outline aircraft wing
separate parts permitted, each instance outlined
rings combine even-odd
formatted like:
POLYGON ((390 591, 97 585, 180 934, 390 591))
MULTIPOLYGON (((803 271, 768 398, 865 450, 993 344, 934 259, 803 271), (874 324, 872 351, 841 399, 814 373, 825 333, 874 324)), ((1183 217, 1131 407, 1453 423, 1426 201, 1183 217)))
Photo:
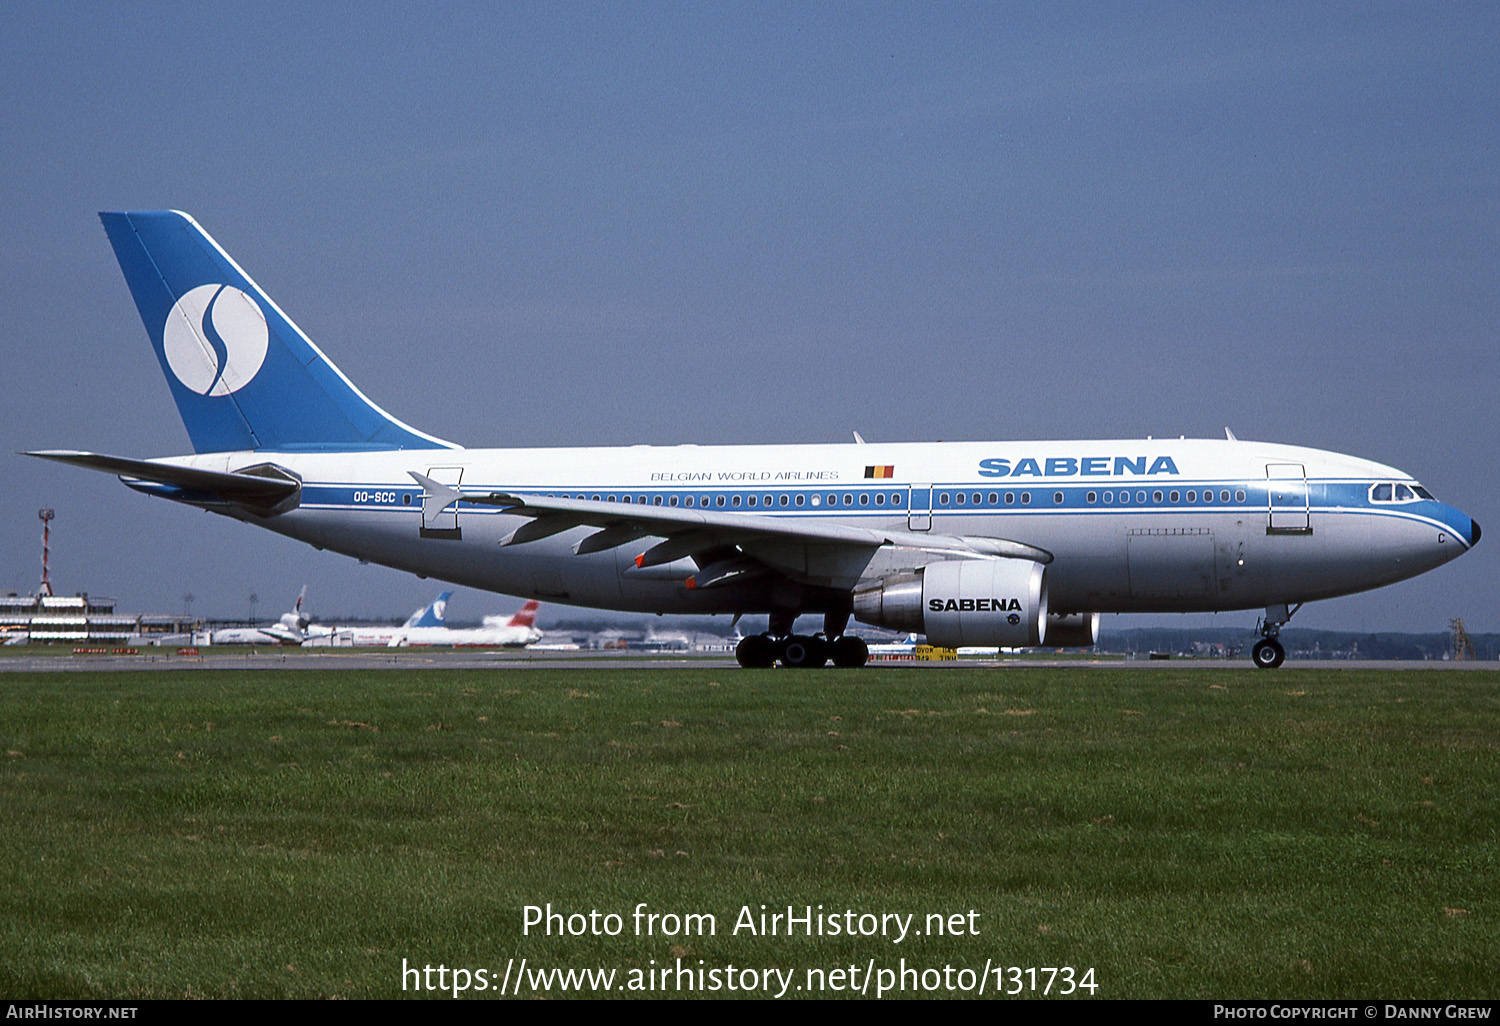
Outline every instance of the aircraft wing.
POLYGON ((783 570, 802 561, 788 555, 788 548, 816 547, 870 551, 887 546, 923 550, 939 558, 1019 558, 1050 564, 1053 555, 1043 549, 1006 539, 865 528, 803 518, 784 518, 757 514, 493 492, 485 493, 463 492, 416 472, 408 472, 424 489, 424 514, 433 515, 457 501, 494 506, 531 519, 502 540, 501 545, 522 544, 582 526, 598 528, 574 545, 577 555, 602 551, 644 538, 661 539, 636 557, 637 568, 658 566, 686 558, 718 554, 731 547, 783 570))
POLYGON ((296 496, 302 483, 288 472, 268 464, 235 472, 215 471, 88 452, 67 450, 29 451, 26 455, 115 474, 130 487, 171 498, 201 501, 206 497, 246 508, 255 512, 269 512, 296 496))
POLYGON ((283 645, 301 645, 306 638, 301 631, 294 630, 278 624, 272 624, 257 629, 283 645))

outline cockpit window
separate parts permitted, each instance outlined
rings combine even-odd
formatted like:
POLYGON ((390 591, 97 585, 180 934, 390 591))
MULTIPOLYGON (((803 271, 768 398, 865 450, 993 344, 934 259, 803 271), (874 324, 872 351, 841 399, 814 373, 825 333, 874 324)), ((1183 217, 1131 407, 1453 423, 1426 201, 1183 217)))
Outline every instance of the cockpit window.
POLYGON ((1397 482, 1379 482, 1370 486, 1370 501, 1374 503, 1401 503, 1418 501, 1422 499, 1433 500, 1433 496, 1423 487, 1414 483, 1408 484, 1397 482))

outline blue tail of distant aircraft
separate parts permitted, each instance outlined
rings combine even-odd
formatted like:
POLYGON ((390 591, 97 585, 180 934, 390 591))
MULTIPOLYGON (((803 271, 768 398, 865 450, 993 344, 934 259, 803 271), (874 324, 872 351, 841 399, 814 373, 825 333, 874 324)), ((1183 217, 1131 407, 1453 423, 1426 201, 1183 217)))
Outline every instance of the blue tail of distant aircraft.
POLYGON ((450 448, 454 445, 421 432, 388 415, 360 392, 189 215, 174 211, 100 214, 196 452, 216 452, 265 449, 288 451, 339 451, 405 448, 450 448))
POLYGON ((446 603, 454 592, 450 591, 442 591, 431 604, 415 612, 403 626, 408 627, 441 627, 445 626, 446 603))

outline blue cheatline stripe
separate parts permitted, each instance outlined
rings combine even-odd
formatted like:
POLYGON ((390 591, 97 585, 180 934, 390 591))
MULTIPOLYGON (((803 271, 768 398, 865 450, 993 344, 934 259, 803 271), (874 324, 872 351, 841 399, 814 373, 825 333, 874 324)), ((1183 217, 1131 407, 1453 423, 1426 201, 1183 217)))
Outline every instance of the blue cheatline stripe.
MULTIPOLYGON (((1121 487, 1077 486, 995 489, 972 485, 934 485, 935 496, 945 489, 951 494, 947 507, 934 502, 931 512, 935 522, 965 517, 1149 515, 1210 515, 1233 511, 1268 512, 1269 491, 1264 481, 1202 482, 1161 488, 1129 486, 1130 502, 1102 502, 1105 491, 1121 492, 1121 487), (1211 503, 1171 503, 1170 493, 1201 492, 1210 486, 1214 497, 1211 503), (980 505, 956 506, 952 495, 960 490, 971 496, 976 490, 985 497, 980 505), (1032 494, 1029 505, 1019 501, 1023 491, 1032 494), (1017 499, 1012 505, 1003 503, 1008 491, 1017 499), (1227 489, 1232 495, 1227 503, 1218 498, 1227 489), (1065 501, 1056 504, 1053 497, 1061 491, 1065 501), (1087 501, 1089 491, 1097 494, 1094 504, 1087 501), (998 497, 995 506, 988 502, 992 492, 998 497), (1153 497, 1158 490, 1164 498, 1159 502, 1153 497), (1147 501, 1136 501, 1143 490, 1147 501)), ((775 504, 750 507, 743 502, 751 492, 713 490, 512 488, 473 486, 473 492, 508 491, 518 495, 596 498, 602 501, 630 494, 632 501, 619 503, 627 509, 644 495, 648 507, 681 508, 800 518, 885 518, 906 516, 905 487, 862 487, 755 490, 753 494, 762 502, 767 494, 773 496, 775 504), (838 494, 838 505, 795 506, 795 496, 838 494), (869 505, 843 505, 844 494, 873 496, 869 505), (874 504, 875 494, 900 497, 900 503, 874 504), (731 504, 735 494, 743 500, 738 508, 731 504), (684 506, 686 497, 693 496, 695 507, 684 506), (722 507, 714 501, 721 495, 726 500, 722 507), (668 506, 673 496, 679 500, 676 507, 668 506), (779 503, 783 494, 789 501, 785 507, 779 503)), ((304 484, 302 507, 312 509, 420 512, 422 490, 407 486, 327 484, 304 484)), ((1368 501, 1369 481, 1350 485, 1342 503, 1314 503, 1305 508, 1322 517, 1348 514, 1375 515, 1423 523, 1451 533, 1468 548, 1464 527, 1427 514, 1431 507, 1447 508, 1430 499, 1401 504, 1375 504, 1368 501)), ((463 516, 507 515, 506 511, 489 505, 464 505, 463 516)), ((1280 509, 1293 514, 1304 508, 1299 502, 1280 509)))
MULTIPOLYGON (((738 491, 531 487, 477 485, 465 487, 476 494, 503 491, 522 496, 550 496, 672 508, 795 514, 907 512, 906 489, 859 487, 738 491), (869 502, 845 503, 844 496, 869 497, 869 502), (753 495, 757 502, 752 507, 747 500, 753 495), (827 502, 828 495, 836 495, 836 502, 827 502), (685 503, 689 496, 695 501, 691 507, 685 503), (877 505, 876 496, 886 499, 877 505)), ((1138 509, 1178 509, 1186 512, 1266 507, 1265 488, 1231 486, 1231 499, 1220 499, 1221 488, 1214 487, 1212 500, 1188 503, 1169 499, 1173 490, 1185 495, 1187 489, 1110 489, 1057 486, 1041 489, 979 490, 985 497, 979 504, 935 501, 930 509, 934 515, 951 516, 971 513, 1104 512, 1138 509), (1102 501, 1106 490, 1113 495, 1112 502, 1102 501), (1088 492, 1096 493, 1096 501, 1088 502, 1088 492), (1059 492, 1063 497, 1061 504, 1053 497, 1059 492)), ((327 483, 304 483, 303 505, 327 504, 365 508, 401 506, 418 501, 423 490, 403 485, 327 483)), ((968 485, 962 489, 966 497, 976 490, 968 485)), ((960 489, 945 485, 951 493, 960 489)))

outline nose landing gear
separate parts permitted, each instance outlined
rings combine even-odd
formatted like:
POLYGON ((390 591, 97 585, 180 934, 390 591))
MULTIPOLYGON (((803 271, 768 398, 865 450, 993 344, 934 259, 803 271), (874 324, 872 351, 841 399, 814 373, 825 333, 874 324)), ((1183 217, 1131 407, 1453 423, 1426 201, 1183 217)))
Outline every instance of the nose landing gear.
POLYGON ((1286 657, 1285 649, 1278 639, 1279 631, 1301 607, 1302 603, 1290 608, 1285 604, 1267 606, 1263 617, 1256 628, 1263 637, 1252 648, 1252 660, 1258 669, 1274 669, 1282 665, 1286 657))
POLYGON ((1255 645, 1252 650, 1252 660, 1258 668, 1267 669, 1273 669, 1278 667, 1284 662, 1286 653, 1283 646, 1275 638, 1264 638, 1255 645))

